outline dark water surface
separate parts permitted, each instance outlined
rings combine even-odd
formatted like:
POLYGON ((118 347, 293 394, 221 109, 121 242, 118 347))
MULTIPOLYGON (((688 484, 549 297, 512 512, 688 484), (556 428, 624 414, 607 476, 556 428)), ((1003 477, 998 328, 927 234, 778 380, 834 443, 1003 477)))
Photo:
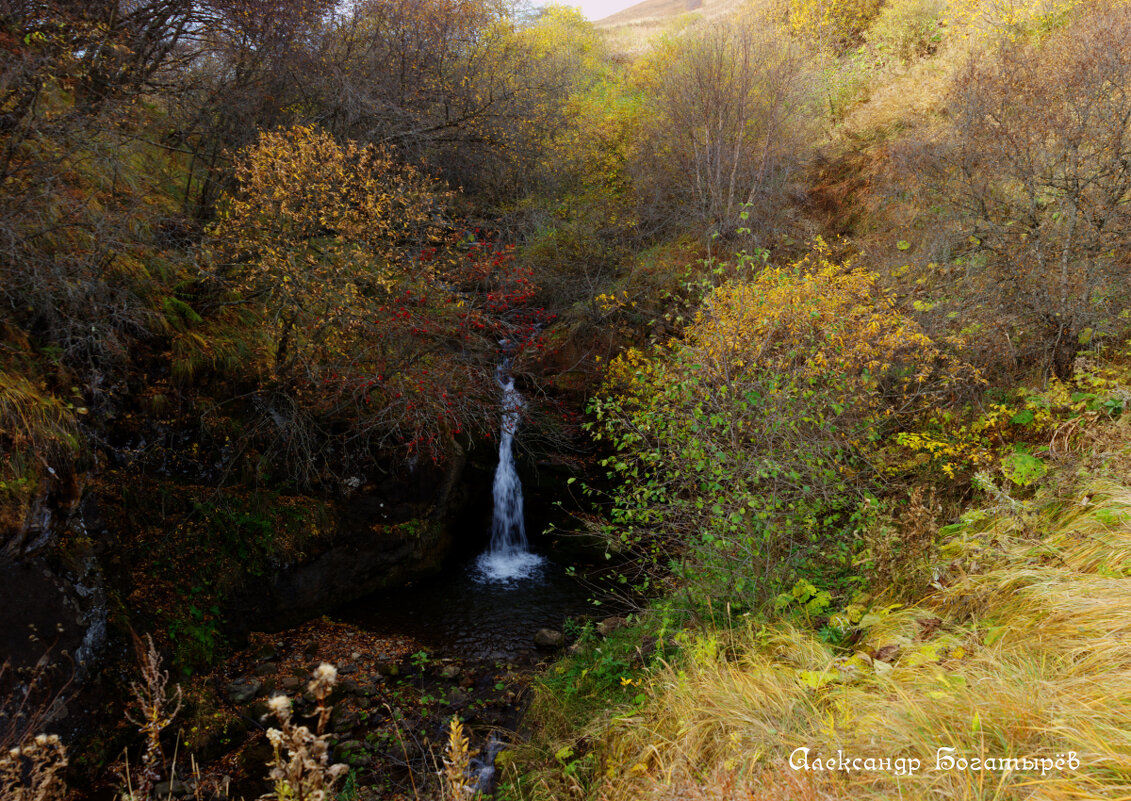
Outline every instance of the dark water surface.
POLYGON ((375 633, 408 635, 418 640, 437 655, 474 660, 514 659, 534 650, 533 637, 539 628, 562 629, 566 618, 588 613, 612 614, 588 602, 593 590, 565 573, 565 568, 547 556, 539 554, 543 558, 521 577, 503 581, 488 579, 476 556, 470 557, 434 579, 405 588, 374 594, 339 610, 335 617, 375 633))

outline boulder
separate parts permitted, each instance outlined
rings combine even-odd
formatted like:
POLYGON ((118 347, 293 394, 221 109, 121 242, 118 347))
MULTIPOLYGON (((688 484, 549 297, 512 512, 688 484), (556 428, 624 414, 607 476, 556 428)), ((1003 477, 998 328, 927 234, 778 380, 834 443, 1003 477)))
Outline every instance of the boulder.
POLYGON ((564 641, 564 636, 562 632, 547 628, 543 628, 538 630, 534 636, 534 644, 539 647, 549 649, 561 647, 564 641))
POLYGON ((610 617, 600 621, 597 625, 597 631, 602 636, 607 637, 616 631, 627 626, 627 622, 625 618, 621 617, 610 617))
POLYGON ((359 717, 356 711, 341 706, 337 706, 332 710, 331 721, 331 727, 333 732, 339 735, 347 733, 357 726, 359 717))
POLYGON ((192 794, 192 789, 185 783, 177 779, 173 779, 169 781, 160 782, 154 785, 153 789, 155 797, 160 798, 176 797, 178 798, 188 796, 192 794))
POLYGON ((227 686, 226 691, 228 698, 233 704, 240 705, 246 704, 253 700, 259 693, 262 687, 262 682, 252 678, 246 677, 235 680, 227 686))
POLYGON ((367 749, 363 742, 356 740, 348 740, 339 743, 334 749, 333 754, 333 760, 335 763, 358 764, 365 760, 367 756, 367 749))

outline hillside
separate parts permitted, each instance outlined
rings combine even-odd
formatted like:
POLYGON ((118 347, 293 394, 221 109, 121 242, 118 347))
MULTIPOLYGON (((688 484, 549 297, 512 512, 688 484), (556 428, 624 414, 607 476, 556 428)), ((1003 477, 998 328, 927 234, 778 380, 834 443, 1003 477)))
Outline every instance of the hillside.
POLYGON ((612 53, 622 53, 632 56, 646 51, 652 38, 678 20, 694 18, 701 19, 717 19, 736 12, 743 4, 743 0, 644 0, 644 1, 595 22, 594 26, 601 31, 612 53))
POLYGON ((701 0, 645 0, 621 11, 594 22, 597 27, 608 27, 625 24, 638 24, 671 18, 689 12, 706 11, 708 7, 720 5, 722 3, 712 3, 701 0))
POLYGON ((1131 798, 1128 619, 1131 596, 1131 3, 1126 0, 765 0, 649 0, 592 25, 576 9, 468 0, 193 0, 0 1, 0 771, 0 801, 320 799, 343 801, 562 801, 888 800, 1055 801, 1131 798))

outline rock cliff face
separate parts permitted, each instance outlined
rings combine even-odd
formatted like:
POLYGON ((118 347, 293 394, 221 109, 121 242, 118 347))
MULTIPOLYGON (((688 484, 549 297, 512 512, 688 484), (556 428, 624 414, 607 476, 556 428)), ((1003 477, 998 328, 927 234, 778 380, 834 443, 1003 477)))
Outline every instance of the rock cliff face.
MULTIPOLYGON (((138 601, 137 588, 151 580, 144 557, 153 541, 133 537, 128 530, 137 518, 150 519, 157 511, 122 498, 144 497, 150 501, 166 487, 148 484, 129 495, 116 495, 122 487, 85 488, 74 478, 69 484, 51 487, 29 511, 23 523, 0 533, 0 658, 11 663, 0 689, 6 698, 48 651, 55 684, 71 679, 70 693, 79 688, 110 640, 114 656, 129 660, 128 629, 144 632, 160 627, 153 609, 138 601)), ((379 484, 358 482, 356 490, 332 503, 328 529, 300 553, 272 563, 268 569, 229 571, 236 579, 220 605, 219 631, 229 643, 239 644, 251 630, 275 630, 291 626, 380 589, 397 587, 440 571, 466 521, 481 512, 472 509, 489 490, 490 475, 460 459, 379 484)), ((191 564, 183 577, 187 586, 199 582, 208 568, 191 564)), ((173 530, 177 514, 155 523, 173 530)))
POLYGON ((335 533, 307 557, 277 571, 263 581, 251 583, 232 605, 228 617, 233 633, 242 634, 252 630, 274 630, 290 626, 381 589, 397 587, 439 572, 458 541, 462 523, 478 514, 475 507, 489 486, 490 476, 468 468, 465 458, 453 459, 443 470, 420 471, 401 482, 364 486, 359 493, 341 502, 335 533))
POLYGON ((12 704, 25 703, 25 719, 41 713, 58 727, 67 713, 62 687, 79 687, 96 667, 108 637, 108 612, 103 576, 85 529, 92 510, 89 504, 80 502, 83 487, 76 477, 69 475, 48 482, 41 497, 32 505, 21 525, 0 532, 0 661, 5 669, 0 674, 0 720, 13 711, 12 704))

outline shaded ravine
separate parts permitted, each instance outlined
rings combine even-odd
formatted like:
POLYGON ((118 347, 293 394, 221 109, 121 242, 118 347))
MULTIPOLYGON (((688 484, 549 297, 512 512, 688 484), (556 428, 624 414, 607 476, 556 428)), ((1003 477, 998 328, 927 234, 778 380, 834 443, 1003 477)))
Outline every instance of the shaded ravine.
MULTIPOLYGON (((494 788, 496 755, 516 739, 526 704, 526 689, 544 666, 570 642, 567 620, 598 612, 612 614, 611 608, 591 604, 594 588, 576 579, 548 542, 527 539, 523 489, 515 459, 514 440, 522 419, 523 401, 504 363, 498 372, 502 411, 499 451, 491 495, 491 526, 484 515, 473 515, 450 534, 466 548, 442 573, 396 589, 381 590, 338 608, 336 612, 293 629, 252 635, 253 644, 215 671, 212 680, 243 719, 259 719, 266 696, 281 689, 301 691, 306 676, 322 660, 336 664, 343 679, 332 720, 334 759, 354 767, 363 786, 383 786, 389 797, 403 797, 435 774, 437 748, 443 748, 452 716, 460 716, 477 754, 468 767, 468 781, 485 793, 494 788)), ((246 776, 239 790, 254 796, 270 753, 261 733, 251 733, 240 749, 246 776)))
MULTIPOLYGON (((524 403, 504 360, 496 372, 502 393, 499 456, 492 487, 493 505, 490 543, 480 555, 462 561, 446 574, 410 587, 371 595, 340 612, 339 618, 379 634, 408 634, 446 657, 475 660, 514 660, 531 655, 534 634, 542 628, 561 630, 566 619, 590 611, 589 592, 567 572, 563 565, 531 548, 527 537, 522 484, 514 460, 514 437, 520 425, 524 403)), ((467 531, 468 538, 478 538, 478 532, 467 531)))
POLYGON ((447 574, 408 588, 372 595, 340 611, 334 617, 378 634, 403 634, 411 636, 443 656, 477 661, 516 660, 533 655, 535 633, 542 628, 561 630, 566 619, 595 611, 589 600, 591 592, 567 572, 564 566, 535 552, 528 555, 540 561, 522 577, 506 580, 485 580, 480 557, 468 559, 447 574))

